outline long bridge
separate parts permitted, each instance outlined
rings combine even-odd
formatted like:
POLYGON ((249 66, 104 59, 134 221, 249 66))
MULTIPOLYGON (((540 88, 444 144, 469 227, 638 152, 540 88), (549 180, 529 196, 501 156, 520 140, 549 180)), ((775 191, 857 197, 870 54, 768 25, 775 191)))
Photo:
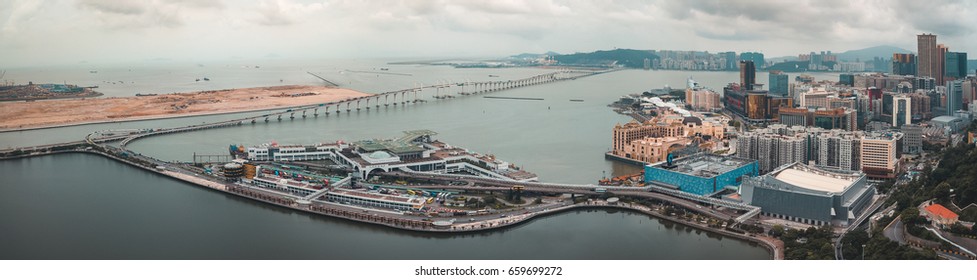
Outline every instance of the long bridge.
MULTIPOLYGON (((27 147, 11 148, 0 150, 0 154, 6 154, 16 151, 23 154, 36 153, 56 149, 68 148, 86 143, 92 145, 117 141, 122 141, 120 145, 124 148, 128 144, 138 139, 152 136, 242 125, 246 123, 254 124, 260 121, 268 122, 273 119, 280 121, 284 119, 295 119, 297 114, 302 118, 307 118, 310 114, 314 117, 332 112, 340 113, 344 111, 348 112, 364 110, 368 110, 372 107, 378 109, 381 105, 381 99, 383 106, 402 105, 425 102, 421 97, 428 92, 434 99, 442 99, 453 98, 451 90, 458 87, 457 94, 464 95, 472 95, 488 93, 585 77, 609 72, 614 70, 593 71, 585 70, 559 69, 559 71, 537 75, 519 80, 450 83, 422 86, 326 103, 292 107, 282 111, 235 119, 216 122, 178 127, 154 129, 126 129, 99 131, 88 134, 83 141, 77 141, 27 147)), ((310 72, 309 73, 331 84, 335 84, 310 72)))

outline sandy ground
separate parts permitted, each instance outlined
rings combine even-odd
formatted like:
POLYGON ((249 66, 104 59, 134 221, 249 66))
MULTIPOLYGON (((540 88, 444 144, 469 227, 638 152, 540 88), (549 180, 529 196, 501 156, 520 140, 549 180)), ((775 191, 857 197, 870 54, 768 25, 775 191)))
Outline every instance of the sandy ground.
POLYGON ((318 104, 369 95, 354 90, 319 86, 293 86, 280 86, 221 90, 134 97, 96 98, 61 100, 47 100, 31 102, 8 102, 0 103, 0 130, 15 130, 42 127, 113 121, 124 121, 249 111, 318 104))

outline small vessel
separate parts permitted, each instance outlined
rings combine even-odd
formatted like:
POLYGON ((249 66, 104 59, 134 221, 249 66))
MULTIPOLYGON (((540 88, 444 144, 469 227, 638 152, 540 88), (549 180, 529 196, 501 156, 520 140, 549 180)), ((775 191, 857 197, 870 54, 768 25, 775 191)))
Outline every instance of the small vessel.
POLYGON ((200 80, 199 78, 194 81, 198 82, 200 81, 200 80))
POLYGON ((381 71, 387 71, 390 69, 386 68, 380 68, 381 71))
POLYGON ((89 73, 95 74, 99 72, 96 70, 91 70, 90 69, 89 73))
POLYGON ((203 80, 206 81, 210 81, 210 79, 206 77, 204 77, 203 80))
POLYGON ((490 77, 500 77, 497 75, 487 75, 490 77))

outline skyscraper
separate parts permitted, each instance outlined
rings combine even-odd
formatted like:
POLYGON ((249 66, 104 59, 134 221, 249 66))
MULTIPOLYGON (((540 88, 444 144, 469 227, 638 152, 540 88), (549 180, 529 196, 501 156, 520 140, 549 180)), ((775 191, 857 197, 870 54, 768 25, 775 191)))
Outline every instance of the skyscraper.
POLYGON ((945 83, 946 87, 947 101, 946 115, 953 116, 957 110, 962 110, 963 108, 962 104, 963 100, 963 85, 962 80, 958 80, 954 81, 948 81, 945 83))
POLYGON ((937 45, 937 60, 935 64, 936 69, 934 69, 935 74, 934 78, 936 78, 937 82, 941 84, 945 83, 946 79, 945 78, 946 67, 945 69, 946 55, 948 51, 948 47, 942 44, 937 45))
POLYGON ((779 94, 783 96, 787 96, 788 92, 789 82, 788 75, 780 71, 771 71, 769 75, 769 92, 773 94, 779 94))
POLYGON ((915 76, 917 72, 917 62, 916 55, 910 53, 904 54, 898 53, 894 53, 892 60, 892 66, 891 73, 895 75, 911 75, 915 76))
POLYGON ((752 90, 754 89, 756 70, 754 62, 750 60, 741 60, 740 63, 740 69, 741 87, 747 90, 752 90))
POLYGON ((949 80, 954 80, 966 77, 967 73, 967 53, 959 52, 947 52, 945 55, 945 63, 944 73, 945 71, 944 79, 949 80))
POLYGON ((936 35, 930 34, 921 34, 917 36, 918 49, 917 72, 916 70, 918 76, 936 78, 938 72, 938 62, 939 58, 937 52, 936 35))
POLYGON ((898 128, 902 126, 907 124, 911 124, 912 102, 911 98, 905 95, 900 95, 898 96, 893 96, 892 101, 892 127, 898 128))

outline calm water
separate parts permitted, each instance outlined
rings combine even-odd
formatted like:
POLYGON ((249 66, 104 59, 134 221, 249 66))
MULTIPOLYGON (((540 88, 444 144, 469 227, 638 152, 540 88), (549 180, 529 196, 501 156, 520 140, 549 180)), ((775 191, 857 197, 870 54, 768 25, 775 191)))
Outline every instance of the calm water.
POLYGON ((140 170, 95 155, 67 154, 12 161, 0 161, 0 176, 5 177, 0 198, 0 233, 0 259, 528 259, 769 259, 766 250, 739 241, 710 235, 677 225, 665 224, 644 215, 627 212, 597 210, 569 212, 539 219, 508 229, 465 235, 424 234, 408 232, 296 212, 208 190, 140 170), (54 169, 58 176, 49 176, 54 169))
MULTIPOLYGON (((0 225, 5 233, 0 254, 10 258, 458 258, 685 259, 769 258, 767 251, 732 239, 719 239, 662 226, 646 216, 620 212, 575 212, 553 216, 511 229, 466 236, 450 236, 415 234, 295 213, 199 189, 93 156, 66 155, 2 162, 3 185, 0 189, 0 225), (436 248, 480 248, 476 250, 432 250, 436 248), (57 171, 60 176, 45 176, 57 171)), ((715 89, 739 78, 737 72, 691 72, 626 70, 569 81, 493 93, 497 96, 544 98, 540 101, 490 99, 474 96, 425 103, 319 117, 155 137, 132 142, 129 149, 167 160, 190 160, 193 153, 224 154, 229 144, 253 145, 274 140, 280 143, 303 144, 327 141, 398 137, 403 130, 432 129, 440 140, 478 152, 494 154, 538 174, 544 182, 593 183, 603 175, 620 175, 638 172, 639 168, 603 159, 603 153, 610 150, 612 125, 630 120, 611 111, 606 105, 623 95, 669 85, 680 87, 691 74, 701 84, 715 89)), ((141 92, 163 92, 277 84, 280 76, 291 82, 311 84, 316 81, 304 71, 313 71, 353 89, 374 93, 434 83, 515 79, 551 71, 543 69, 455 69, 437 66, 388 65, 376 62, 348 61, 308 66, 262 64, 260 69, 225 66, 145 67, 131 71, 111 68, 100 69, 98 75, 77 69, 22 71, 24 76, 48 74, 92 78, 113 76, 112 80, 133 80, 139 83, 101 87, 107 95, 126 96, 130 86, 141 92), (348 71, 369 70, 381 67, 412 76, 365 74, 348 71), (203 75, 212 78, 211 84, 199 84, 185 79, 203 75)), ((25 146, 78 140, 89 132, 98 129, 164 127, 235 118, 249 113, 149 121, 88 125, 62 128, 0 133, 0 146, 25 146)), ((820 79, 836 79, 835 75, 815 75, 820 79)), ((766 81, 764 72, 757 80, 766 81)))

